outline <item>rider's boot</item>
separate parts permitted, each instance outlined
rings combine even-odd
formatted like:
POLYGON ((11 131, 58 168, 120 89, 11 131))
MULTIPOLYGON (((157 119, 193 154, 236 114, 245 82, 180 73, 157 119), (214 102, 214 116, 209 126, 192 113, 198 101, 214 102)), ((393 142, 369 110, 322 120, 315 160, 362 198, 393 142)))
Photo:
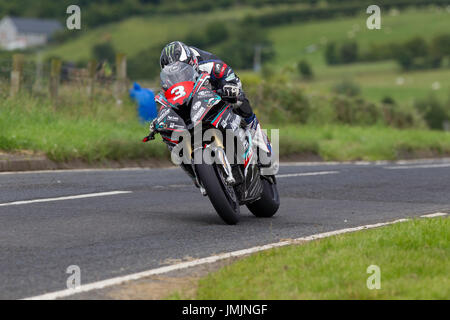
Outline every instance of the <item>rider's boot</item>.
POLYGON ((251 135, 253 143, 260 151, 258 158, 262 169, 264 169, 262 173, 266 175, 274 175, 278 169, 278 161, 276 161, 276 157, 273 157, 272 152, 272 145, 265 132, 262 130, 259 122, 254 114, 250 117, 245 119, 245 129, 249 131, 251 135), (265 155, 262 153, 264 151, 265 155))
POLYGON ((254 113, 251 117, 243 119, 245 120, 244 129, 249 131, 251 134, 252 139, 255 146, 263 150, 270 155, 271 155, 272 151, 271 145, 269 140, 266 134, 262 130, 259 122, 254 113))

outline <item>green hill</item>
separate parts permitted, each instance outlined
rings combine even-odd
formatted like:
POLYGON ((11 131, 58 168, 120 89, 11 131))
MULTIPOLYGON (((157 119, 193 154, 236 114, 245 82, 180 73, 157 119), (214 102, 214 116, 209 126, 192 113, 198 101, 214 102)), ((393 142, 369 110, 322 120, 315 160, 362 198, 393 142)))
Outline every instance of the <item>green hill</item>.
MULTIPOLYGON (((450 12, 440 9, 422 9, 416 10, 382 12, 382 30, 368 30, 365 25, 367 15, 352 17, 338 18, 330 20, 304 23, 298 23, 266 28, 275 45, 276 57, 276 64, 280 66, 295 62, 304 57, 310 59, 314 65, 323 65, 323 44, 327 41, 342 41, 348 39, 356 40, 362 47, 366 47, 371 43, 379 43, 405 40, 415 36, 430 37, 450 30, 450 12), (317 49, 311 53, 307 53, 307 48, 314 45, 317 49)), ((84 32, 81 36, 60 45, 52 47, 45 52, 49 55, 59 56, 64 59, 73 61, 90 59, 91 47, 97 43, 110 39, 117 50, 131 56, 144 49, 159 43, 183 37, 204 27, 211 22, 230 24, 244 18, 250 13, 255 16, 271 11, 270 7, 264 7, 254 11, 250 6, 238 9, 218 10, 212 11, 206 15, 201 13, 192 14, 165 15, 145 17, 133 17, 117 23, 109 24, 84 32)), ((278 9, 284 9, 284 6, 277 6, 278 9)))
MULTIPOLYGON (((324 46, 327 41, 342 42, 348 40, 356 41, 361 50, 368 50, 371 44, 403 42, 415 36, 420 36, 428 40, 436 35, 447 33, 450 28, 450 10, 433 7, 418 9, 382 11, 382 30, 367 30, 366 25, 367 14, 363 14, 355 17, 342 17, 329 20, 289 24, 264 28, 274 45, 275 59, 271 63, 278 71, 285 67, 295 73, 295 64, 303 58, 310 63, 315 74, 314 81, 303 83, 306 92, 322 94, 328 92, 333 85, 345 78, 351 78, 361 87, 362 95, 369 100, 379 101, 388 95, 398 101, 411 101, 418 98, 424 98, 432 92, 445 99, 450 91, 450 69, 443 69, 403 73, 392 61, 384 61, 373 63, 360 63, 336 66, 326 65, 324 61, 324 46), (439 82, 439 90, 432 91, 432 86, 439 82), (399 78, 403 79, 404 84, 398 85, 399 78)), ((276 8, 281 11, 286 10, 286 5, 273 7, 263 7, 256 9, 247 6, 239 9, 215 10, 208 13, 165 15, 146 17, 133 17, 120 22, 85 31, 82 35, 63 44, 47 49, 46 54, 59 56, 67 60, 77 61, 90 59, 92 46, 109 39, 117 50, 125 53, 131 58, 144 49, 176 39, 182 39, 187 35, 203 30, 207 24, 212 22, 229 26, 247 17, 250 12, 255 17, 271 12, 276 8)), ((204 48, 215 51, 215 46, 204 48)))

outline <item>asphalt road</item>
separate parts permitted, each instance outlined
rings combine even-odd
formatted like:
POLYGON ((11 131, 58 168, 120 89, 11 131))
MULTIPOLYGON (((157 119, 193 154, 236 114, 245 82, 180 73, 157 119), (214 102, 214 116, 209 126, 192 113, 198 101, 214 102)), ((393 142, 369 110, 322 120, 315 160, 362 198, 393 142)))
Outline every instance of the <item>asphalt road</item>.
POLYGON ((82 284, 142 271, 165 265, 172 259, 197 258, 273 242, 288 238, 295 238, 322 232, 431 213, 450 211, 450 160, 438 160, 434 162, 399 164, 318 164, 281 166, 278 182, 282 203, 276 217, 269 219, 257 219, 247 209, 241 208, 242 219, 238 226, 228 226, 222 222, 207 199, 202 196, 180 169, 161 169, 78 171, 0 174, 0 299, 24 298, 65 289, 67 277, 66 268, 72 264, 80 267, 82 284), (91 197, 70 198, 70 196, 95 194, 91 197), (45 202, 26 202, 38 199, 50 199, 45 202), (69 197, 64 200, 54 201, 59 197, 69 197), (127 193, 117 193, 113 191, 130 191, 127 193))

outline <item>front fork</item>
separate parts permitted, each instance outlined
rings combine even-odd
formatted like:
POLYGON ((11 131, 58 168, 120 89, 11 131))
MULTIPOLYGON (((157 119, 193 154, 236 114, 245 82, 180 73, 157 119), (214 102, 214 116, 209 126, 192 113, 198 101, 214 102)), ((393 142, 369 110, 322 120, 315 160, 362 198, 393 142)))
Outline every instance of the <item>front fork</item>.
POLYGON ((219 159, 219 163, 223 168, 226 175, 226 183, 230 185, 235 185, 236 181, 233 175, 231 166, 228 160, 223 143, 216 134, 215 131, 212 136, 214 137, 214 141, 211 143, 205 146, 204 150, 205 149, 209 148, 214 152, 216 159, 219 159))

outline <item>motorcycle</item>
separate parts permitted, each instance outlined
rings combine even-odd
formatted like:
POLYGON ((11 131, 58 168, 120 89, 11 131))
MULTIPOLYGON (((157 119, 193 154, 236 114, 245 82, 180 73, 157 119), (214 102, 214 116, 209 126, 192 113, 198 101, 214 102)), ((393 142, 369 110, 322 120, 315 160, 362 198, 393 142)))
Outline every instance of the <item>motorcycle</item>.
POLYGON ((280 202, 274 170, 263 173, 268 168, 277 168, 277 163, 272 161, 271 146, 267 138, 260 147, 254 143, 250 132, 244 129, 243 119, 233 111, 232 105, 226 102, 208 86, 209 75, 205 73, 198 75, 192 66, 179 62, 167 66, 161 71, 160 78, 163 90, 154 98, 161 106, 156 119, 151 123, 149 135, 143 139, 143 143, 155 139, 155 134, 160 134, 171 153, 172 161, 176 163, 188 174, 204 196, 208 196, 211 203, 221 218, 228 224, 236 224, 239 220, 240 206, 245 205, 257 217, 272 217, 278 210, 280 202))

